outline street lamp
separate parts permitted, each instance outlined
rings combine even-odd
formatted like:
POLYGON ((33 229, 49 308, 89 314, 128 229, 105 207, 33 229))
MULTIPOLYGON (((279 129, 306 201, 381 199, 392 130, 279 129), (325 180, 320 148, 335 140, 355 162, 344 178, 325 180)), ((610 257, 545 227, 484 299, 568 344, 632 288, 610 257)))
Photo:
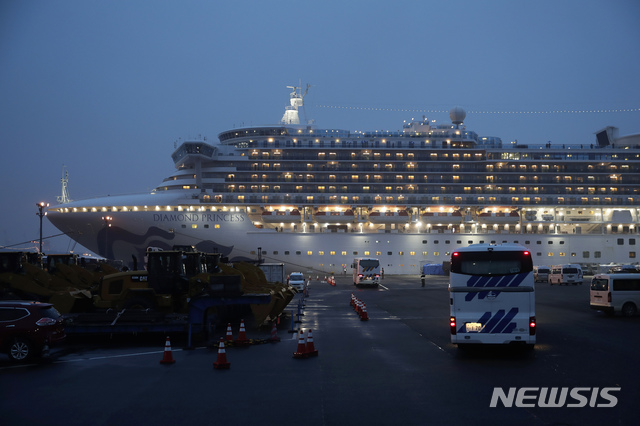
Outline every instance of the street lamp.
POLYGON ((47 214, 44 210, 45 208, 49 206, 49 204, 44 202, 39 202, 41 203, 36 203, 37 208, 38 206, 39 212, 35 214, 40 217, 40 226, 39 247, 39 251, 41 255, 42 253, 43 239, 42 235, 43 223, 43 217, 47 214))
POLYGON ((108 230, 111 226, 111 222, 114 218, 110 216, 101 217, 105 224, 105 252, 104 257, 108 259, 108 230))

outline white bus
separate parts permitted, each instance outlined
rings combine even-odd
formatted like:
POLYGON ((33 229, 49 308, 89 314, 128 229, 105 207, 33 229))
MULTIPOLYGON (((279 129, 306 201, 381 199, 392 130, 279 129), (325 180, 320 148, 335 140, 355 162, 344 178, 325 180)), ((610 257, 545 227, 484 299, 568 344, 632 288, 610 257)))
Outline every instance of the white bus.
POLYGON ((596 310, 600 310, 611 316, 616 313, 620 313, 624 316, 632 316, 637 314, 640 306, 640 274, 636 273, 621 273, 619 274, 601 274, 595 275, 592 279, 590 289, 590 308, 596 310))
POLYGON ((353 272, 353 283, 357 286, 378 286, 380 281, 380 263, 378 259, 372 258, 355 258, 352 264, 353 272))
POLYGON ((458 345, 473 344, 500 344, 521 343, 532 349, 536 341, 535 289, 532 258, 528 249, 518 244, 476 244, 455 250, 451 256, 451 268, 449 289, 450 295, 450 326, 451 342, 458 345))
POLYGON ((574 264, 565 264, 563 265, 556 265, 551 267, 551 271, 548 275, 548 281, 550 285, 556 284, 560 285, 565 284, 571 284, 575 285, 583 283, 583 275, 582 270, 580 265, 574 264))

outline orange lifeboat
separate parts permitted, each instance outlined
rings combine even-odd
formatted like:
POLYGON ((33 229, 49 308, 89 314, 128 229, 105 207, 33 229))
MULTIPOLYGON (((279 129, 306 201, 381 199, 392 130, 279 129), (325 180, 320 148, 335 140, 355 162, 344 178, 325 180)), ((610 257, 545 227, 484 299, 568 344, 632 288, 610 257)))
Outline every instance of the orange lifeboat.
POLYGON ((320 223, 349 223, 353 222, 355 217, 353 212, 350 208, 345 211, 318 211, 314 213, 314 220, 320 223))
POLYGON ((484 223, 505 224, 511 223, 515 223, 519 222, 520 218, 520 214, 516 211, 512 211, 509 213, 501 213, 487 212, 478 214, 478 222, 484 223))
POLYGON ((262 212, 262 221, 266 223, 286 223, 301 222, 301 216, 300 212, 296 209, 291 209, 293 210, 285 211, 276 210, 272 211, 266 211, 262 212))
POLYGON ((384 212, 376 211, 370 212, 368 216, 368 220, 372 223, 408 223, 411 218, 410 214, 406 210, 404 211, 393 212, 389 211, 384 212))
POLYGON ((421 222, 428 224, 459 224, 464 220, 460 211, 455 211, 453 212, 427 212, 421 215, 421 222))

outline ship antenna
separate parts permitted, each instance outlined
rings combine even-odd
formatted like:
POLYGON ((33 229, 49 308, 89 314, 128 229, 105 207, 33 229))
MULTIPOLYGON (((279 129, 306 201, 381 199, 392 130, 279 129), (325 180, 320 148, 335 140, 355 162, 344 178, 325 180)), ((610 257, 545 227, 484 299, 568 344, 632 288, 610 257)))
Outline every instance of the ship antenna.
MULTIPOLYGON (((306 110, 305 106, 304 101, 302 103, 304 117, 305 123, 309 124, 308 123, 308 122, 306 114, 306 110)), ((302 94, 302 101, 304 98, 308 92, 311 85, 307 83, 306 88, 304 94, 302 94)))
POLYGON ((68 190, 68 171, 65 171, 66 168, 63 164, 63 176, 61 179, 62 188, 61 195, 57 197, 57 200, 59 204, 64 204, 68 203, 72 201, 70 198, 68 190))

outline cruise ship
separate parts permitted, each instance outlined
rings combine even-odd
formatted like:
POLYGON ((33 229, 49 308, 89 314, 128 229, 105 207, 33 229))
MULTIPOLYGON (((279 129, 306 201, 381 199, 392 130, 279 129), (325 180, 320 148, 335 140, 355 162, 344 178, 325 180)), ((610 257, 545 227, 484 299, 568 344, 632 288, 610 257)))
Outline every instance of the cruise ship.
POLYGON ((290 101, 278 125, 240 127, 220 133, 216 144, 201 138, 185 141, 172 153, 176 171, 148 194, 103 197, 69 202, 66 197, 48 210, 47 218, 61 231, 98 255, 133 263, 133 258, 142 259, 148 247, 170 248, 175 245, 191 245, 204 252, 219 252, 233 261, 285 262, 289 270, 313 271, 321 275, 350 273, 354 257, 378 258, 387 274, 418 274, 424 264, 444 263, 456 247, 479 243, 519 243, 529 248, 537 265, 566 264, 637 263, 640 244, 638 225, 640 214, 640 134, 619 137, 616 127, 607 127, 581 145, 557 145, 526 146, 503 142, 498 137, 482 137, 465 127, 466 111, 456 106, 449 112, 450 123, 438 124, 425 118, 405 122, 397 132, 323 129, 301 122, 299 113, 308 90, 291 86, 290 101))

